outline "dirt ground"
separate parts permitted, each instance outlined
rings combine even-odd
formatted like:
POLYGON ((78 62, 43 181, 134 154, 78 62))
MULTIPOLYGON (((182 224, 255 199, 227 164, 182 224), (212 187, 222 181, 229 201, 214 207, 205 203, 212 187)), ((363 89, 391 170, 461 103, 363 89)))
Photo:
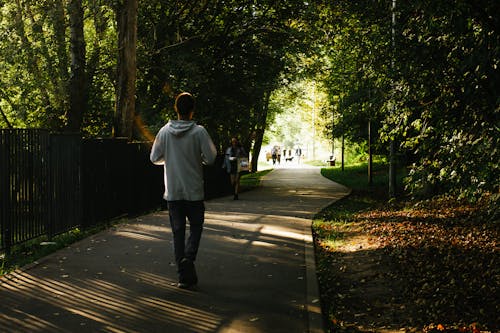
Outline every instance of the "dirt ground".
POLYGON ((333 297, 333 312, 329 317, 330 323, 339 330, 356 331, 370 331, 376 329, 381 332, 399 332, 399 328, 406 322, 406 306, 402 301, 401 288, 400 283, 392 278, 392 265, 385 252, 377 240, 362 231, 362 226, 358 224, 350 226, 348 230, 343 230, 345 239, 335 247, 335 252, 329 254, 330 271, 336 272, 326 278, 322 275, 320 285, 330 285, 330 289, 324 291, 333 297))
POLYGON ((377 210, 358 214, 355 222, 335 226, 337 233, 342 234, 341 240, 332 245, 316 240, 316 246, 319 251, 318 262, 318 275, 324 311, 329 332, 499 332, 499 296, 500 265, 498 243, 498 224, 473 221, 469 218, 471 211, 467 209, 461 211, 440 205, 409 210, 404 208, 377 210))

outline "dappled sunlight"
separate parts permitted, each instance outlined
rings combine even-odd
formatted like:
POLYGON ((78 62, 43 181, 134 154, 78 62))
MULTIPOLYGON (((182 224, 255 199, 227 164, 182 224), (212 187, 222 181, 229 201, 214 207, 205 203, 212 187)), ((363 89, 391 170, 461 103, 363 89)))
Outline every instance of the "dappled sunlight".
POLYGON ((279 245, 271 243, 270 242, 258 241, 253 241, 252 240, 251 245, 255 246, 268 247, 270 248, 275 247, 276 247, 279 245))
POLYGON ((346 236, 345 235, 346 239, 342 241, 336 242, 334 246, 336 252, 343 253, 350 253, 362 251, 377 250, 380 246, 380 244, 372 239, 362 235, 354 235, 352 236, 346 236))
MULTIPOLYGON (((114 232, 119 236, 144 241, 164 241, 165 239, 164 234, 170 232, 170 226, 164 225, 153 225, 141 223, 136 223, 132 224, 127 224, 122 226, 114 232)), ((141 218, 134 219, 138 222, 142 222, 144 220, 141 218)), ((156 216, 160 217, 162 215, 158 214, 156 216)), ((166 217, 168 219, 168 213, 166 217)))
POLYGON ((284 190, 272 187, 267 193, 258 190, 241 193, 238 203, 227 197, 207 201, 203 236, 196 265, 200 281, 196 291, 177 288, 177 270, 172 251, 172 233, 170 229, 168 211, 161 211, 135 218, 60 251, 24 271, 17 271, 0 278, 0 295, 3 304, 0 316, 0 327, 13 327, 12 331, 37 332, 143 332, 145 327, 152 332, 223 332, 266 331, 270 327, 284 327, 303 330, 305 316, 321 314, 318 298, 314 301, 303 294, 307 284, 316 280, 309 270, 314 267, 314 261, 307 261, 308 246, 311 242, 311 215, 333 199, 327 191, 316 193, 311 189, 284 190))
POLYGON ((174 290, 177 292, 185 292, 184 290, 180 290, 172 287, 176 285, 176 281, 163 275, 155 274, 149 272, 141 271, 127 271, 127 270, 122 273, 131 277, 134 281, 139 281, 164 290, 174 290))
POLYGON ((149 241, 163 241, 165 240, 156 236, 153 236, 137 232, 129 231, 119 231, 118 233, 120 236, 138 240, 149 241))
POLYGON ((222 239, 224 241, 226 241, 230 243, 243 244, 247 244, 248 242, 248 240, 244 238, 239 238, 227 236, 223 236, 222 239))
POLYGON ((284 238, 293 239, 303 241, 304 239, 304 235, 303 233, 299 233, 282 228, 280 228, 269 226, 265 226, 261 229, 261 233, 267 235, 278 236, 284 238))
POLYGON ((140 280, 141 283, 155 285, 156 291, 154 295, 135 293, 129 289, 107 281, 95 279, 90 279, 83 281, 74 281, 70 279, 66 282, 50 279, 43 279, 25 272, 17 272, 10 275, 10 279, 2 279, 1 288, 9 291, 1 301, 9 305, 10 309, 0 316, 0 326, 4 328, 16 323, 16 329, 29 332, 46 331, 62 331, 58 325, 63 317, 65 321, 71 319, 73 328, 79 326, 84 330, 101 330, 125 332, 136 332, 138 327, 144 322, 154 322, 156 327, 162 324, 172 324, 182 327, 191 332, 213 332, 220 323, 221 318, 215 315, 172 300, 167 296, 164 300, 158 296, 158 287, 170 293, 181 293, 188 294, 193 292, 181 290, 172 285, 172 281, 161 276, 144 272, 130 273, 131 277, 140 280), (16 310, 17 304, 27 299, 44 307, 43 318, 16 310), (194 317, 198 320, 187 320, 194 317), (101 329, 94 329, 96 325, 101 329))
POLYGON ((13 309, 11 314, 7 314, 3 313, 0 316, 0 323, 3 332, 28 332, 33 333, 46 331, 61 332, 68 332, 70 331, 64 330, 50 322, 39 317, 16 309, 13 309))
POLYGON ((261 214, 253 214, 237 212, 229 212, 231 211, 223 212, 217 212, 207 211, 205 214, 205 220, 210 220, 211 224, 218 225, 227 225, 228 223, 235 224, 240 224, 243 228, 243 224, 247 223, 253 220, 253 218, 261 216, 261 214))
POLYGON ((303 244, 304 240, 313 239, 309 236, 304 235, 304 224, 308 221, 303 219, 294 217, 284 217, 275 215, 257 214, 223 215, 211 213, 207 213, 207 221, 205 224, 205 230, 209 230, 215 232, 214 237, 221 237, 222 240, 232 243, 251 246, 258 246, 271 248, 288 244, 303 244), (235 217, 234 221, 227 217, 235 217), (281 221, 277 226, 276 221, 281 221), (289 226, 297 226, 293 229, 289 226))

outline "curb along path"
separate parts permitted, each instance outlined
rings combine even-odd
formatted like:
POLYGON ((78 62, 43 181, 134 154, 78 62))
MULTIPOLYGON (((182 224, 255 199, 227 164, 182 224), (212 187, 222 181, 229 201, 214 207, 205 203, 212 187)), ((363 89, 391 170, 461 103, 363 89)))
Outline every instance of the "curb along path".
POLYGON ((200 281, 197 291, 181 290, 176 287, 176 272, 173 263, 172 240, 168 222, 168 212, 164 211, 132 219, 127 223, 95 235, 48 256, 35 265, 9 274, 0 279, 0 332, 271 332, 322 332, 321 312, 314 265, 314 255, 311 233, 311 217, 322 208, 348 194, 348 189, 322 177, 317 168, 276 169, 264 177, 261 188, 240 194, 240 200, 234 201, 229 197, 207 201, 205 228, 196 265, 200 281))

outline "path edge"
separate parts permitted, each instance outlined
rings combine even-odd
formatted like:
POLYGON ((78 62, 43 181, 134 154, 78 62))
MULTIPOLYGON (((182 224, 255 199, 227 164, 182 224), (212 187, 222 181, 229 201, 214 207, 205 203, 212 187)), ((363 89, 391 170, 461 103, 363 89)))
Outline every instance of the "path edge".
POLYGON ((308 333, 325 333, 325 326, 324 317, 322 311, 321 300, 319 290, 319 285, 317 277, 315 252, 314 245, 314 241, 312 233, 312 225, 315 215, 335 202, 350 195, 353 189, 343 186, 347 189, 347 192, 340 197, 333 200, 319 209, 317 213, 310 216, 310 224, 304 228, 305 266, 306 264, 306 308, 308 319, 308 333))

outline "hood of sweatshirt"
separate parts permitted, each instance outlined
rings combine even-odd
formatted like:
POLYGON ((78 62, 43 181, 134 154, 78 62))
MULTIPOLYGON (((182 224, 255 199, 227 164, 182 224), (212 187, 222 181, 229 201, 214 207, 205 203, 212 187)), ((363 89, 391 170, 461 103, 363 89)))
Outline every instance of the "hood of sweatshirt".
POLYGON ((189 131, 197 125, 194 121, 178 120, 171 120, 168 125, 167 127, 167 131, 172 134, 176 136, 181 136, 185 134, 185 133, 189 131))

